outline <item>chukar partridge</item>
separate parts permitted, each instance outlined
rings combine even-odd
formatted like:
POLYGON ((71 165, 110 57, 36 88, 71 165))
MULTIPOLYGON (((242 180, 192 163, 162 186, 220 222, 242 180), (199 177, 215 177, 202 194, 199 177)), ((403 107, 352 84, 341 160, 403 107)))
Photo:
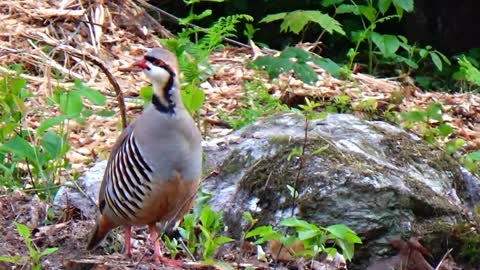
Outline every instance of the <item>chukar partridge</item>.
POLYGON ((162 257, 155 224, 159 222, 176 222, 188 211, 195 197, 201 174, 202 153, 201 142, 201 135, 192 118, 184 107, 180 95, 180 89, 177 62, 175 56, 167 50, 156 48, 149 51, 142 60, 137 61, 135 65, 141 68, 152 82, 153 94, 152 101, 138 118, 124 130, 113 146, 100 190, 99 199, 99 206, 100 212, 97 223, 87 248, 92 249, 100 243, 110 230, 121 225, 125 226, 125 252, 131 256, 130 234, 132 225, 148 224, 151 239, 154 243, 154 258, 157 263, 161 261, 168 263, 173 261, 162 257))

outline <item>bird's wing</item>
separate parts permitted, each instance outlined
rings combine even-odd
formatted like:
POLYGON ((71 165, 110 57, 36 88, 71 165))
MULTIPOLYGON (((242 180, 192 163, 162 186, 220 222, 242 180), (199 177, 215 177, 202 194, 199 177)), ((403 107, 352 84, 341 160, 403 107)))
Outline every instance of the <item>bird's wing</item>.
POLYGON ((110 167, 111 166, 114 159, 122 145, 125 143, 126 139, 131 132, 133 131, 133 127, 134 123, 132 123, 132 124, 126 127, 122 132, 113 146, 108 160, 107 165, 99 191, 99 197, 98 204, 100 211, 100 213, 102 213, 106 203, 105 202, 105 191, 108 180, 107 177, 107 172, 110 167))

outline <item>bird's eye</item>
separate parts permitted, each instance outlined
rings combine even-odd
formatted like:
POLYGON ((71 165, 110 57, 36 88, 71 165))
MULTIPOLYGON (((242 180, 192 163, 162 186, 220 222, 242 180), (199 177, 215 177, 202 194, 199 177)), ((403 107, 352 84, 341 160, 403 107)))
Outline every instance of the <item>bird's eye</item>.
POLYGON ((145 60, 151 63, 156 66, 161 67, 165 67, 168 65, 165 62, 161 60, 151 56, 145 56, 145 60))

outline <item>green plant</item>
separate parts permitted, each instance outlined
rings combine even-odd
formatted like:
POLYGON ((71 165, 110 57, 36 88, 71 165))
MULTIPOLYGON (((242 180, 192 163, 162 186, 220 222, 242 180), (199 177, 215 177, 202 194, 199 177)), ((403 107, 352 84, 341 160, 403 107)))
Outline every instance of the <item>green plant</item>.
MULTIPOLYGON (((219 212, 214 212, 207 203, 211 197, 211 195, 200 190, 196 200, 196 201, 193 213, 185 215, 182 223, 179 228, 179 232, 183 239, 185 239, 187 243, 188 253, 193 254, 198 254, 203 261, 212 262, 213 255, 220 245, 233 241, 231 238, 221 235, 220 234, 224 227, 222 220, 222 214, 219 212)), ((171 252, 176 253, 178 247, 177 243, 173 240, 168 239, 167 242, 170 244, 166 246, 171 249, 171 252)))
POLYGON ((30 232, 27 226, 20 223, 15 222, 16 227, 19 234, 23 239, 26 246, 28 250, 28 255, 23 257, 19 256, 0 256, 0 261, 16 264, 23 264, 21 265, 29 264, 32 270, 40 270, 42 266, 41 267, 40 261, 42 257, 46 256, 55 252, 59 249, 55 247, 42 250, 42 251, 35 247, 32 241, 30 232))
POLYGON ((459 71, 464 79, 469 82, 475 85, 480 86, 480 70, 479 70, 470 62, 466 56, 462 56, 458 58, 458 63, 460 67, 459 71))
MULTIPOLYGON (((17 66, 15 75, 11 76, 3 73, 0 83, 0 142, 3 142, 18 133, 22 131, 21 125, 23 117, 28 112, 25 103, 26 99, 31 96, 25 89, 26 81, 19 76, 21 68, 17 66)), ((0 185, 9 188, 19 186, 17 179, 21 177, 18 168, 14 162, 9 158, 10 154, 6 152, 0 152, 0 157, 3 162, 0 165, 0 185)))
POLYGON ((270 56, 261 56, 253 61, 254 66, 260 68, 264 68, 271 79, 277 77, 283 73, 293 72, 299 79, 306 83, 310 84, 316 82, 318 78, 317 74, 314 70, 307 62, 312 62, 326 70, 335 77, 339 77, 341 72, 340 68, 336 63, 329 59, 314 55, 299 48, 289 47, 282 51, 278 57, 270 56))
POLYGON ((96 105, 104 105, 105 97, 97 91, 87 87, 77 80, 72 88, 68 90, 57 88, 49 101, 49 105, 56 105, 61 113, 57 116, 43 118, 35 132, 26 126, 23 122, 25 114, 28 112, 23 103, 27 97, 32 97, 25 91, 26 81, 17 77, 11 78, 5 74, 1 91, 6 94, 4 106, 9 108, 4 115, 5 127, 0 146, 0 155, 5 161, 0 169, 3 175, 12 175, 15 171, 19 172, 17 179, 21 178, 18 165, 24 164, 25 172, 34 190, 39 192, 41 196, 46 196, 49 200, 54 193, 55 183, 60 171, 69 167, 69 162, 65 156, 70 147, 68 143, 69 128, 68 121, 73 119, 80 123, 84 123, 86 117, 95 112, 101 115, 108 114, 105 110, 93 111, 84 107, 84 98, 96 105))
MULTIPOLYGON (((442 114, 442 106, 437 103, 433 103, 424 110, 419 110, 401 113, 400 115, 403 120, 403 127, 408 130, 415 127, 417 133, 423 137, 427 142, 432 143, 440 141, 445 141, 450 135, 454 133, 454 128, 444 122, 442 114)), ((473 152, 461 155, 460 162, 471 172, 479 172, 480 156, 480 151, 475 151, 473 152)), ((444 150, 447 155, 452 155, 458 152, 466 143, 464 139, 459 138, 455 138, 446 141, 444 146, 444 150)))
POLYGON ((282 227, 293 229, 294 234, 282 234, 272 228, 272 226, 260 226, 248 232, 245 237, 247 238, 256 238, 255 244, 261 244, 273 240, 279 240, 284 246, 289 247, 294 243, 299 241, 303 243, 303 250, 299 251, 296 255, 311 258, 321 253, 325 252, 333 256, 338 252, 337 247, 341 247, 342 255, 348 260, 352 260, 354 253, 354 248, 355 244, 362 244, 361 239, 349 228, 345 225, 341 224, 333 225, 326 227, 320 227, 316 225, 294 217, 281 220, 280 224, 282 227))
POLYGON ((237 129, 242 127, 256 120, 259 116, 270 115, 277 112, 287 110, 287 106, 282 104, 279 99, 270 95, 266 86, 262 81, 253 79, 255 80, 245 81, 243 85, 245 90, 245 93, 240 102, 240 105, 234 112, 227 116, 220 112, 221 118, 229 124, 232 128, 237 129))
MULTIPOLYGON (((177 38, 163 39, 161 41, 164 46, 176 54, 179 61, 179 67, 182 74, 182 84, 186 85, 182 89, 182 99, 187 109, 191 114, 195 114, 200 108, 205 98, 205 94, 200 88, 200 83, 206 80, 213 72, 206 59, 214 49, 220 47, 224 38, 235 37, 236 27, 240 22, 245 21, 249 22, 254 20, 250 15, 237 14, 220 18, 208 28, 203 28, 189 24, 193 21, 202 19, 211 15, 212 11, 209 9, 204 10, 201 14, 196 14, 192 11, 195 4, 206 0, 188 0, 184 1, 190 8, 189 15, 181 20, 181 23, 184 27, 178 34, 177 38)), ((208 0, 212 2, 223 2, 223 0, 208 0)))
POLYGON ((306 31, 307 27, 310 23, 314 23, 319 25, 325 31, 331 34, 334 32, 345 36, 345 32, 341 26, 339 22, 332 17, 317 10, 297 10, 290 12, 285 12, 268 15, 261 20, 260 23, 268 23, 273 21, 282 20, 280 27, 282 32, 291 32, 295 34, 298 34, 303 31, 306 31))
POLYGON ((415 124, 419 132, 427 142, 432 143, 436 141, 436 138, 445 138, 454 132, 454 129, 449 125, 444 122, 442 114, 442 108, 441 104, 437 103, 433 103, 424 110, 418 110, 407 112, 401 113, 401 116, 404 121, 403 127, 408 130, 414 127, 415 124))

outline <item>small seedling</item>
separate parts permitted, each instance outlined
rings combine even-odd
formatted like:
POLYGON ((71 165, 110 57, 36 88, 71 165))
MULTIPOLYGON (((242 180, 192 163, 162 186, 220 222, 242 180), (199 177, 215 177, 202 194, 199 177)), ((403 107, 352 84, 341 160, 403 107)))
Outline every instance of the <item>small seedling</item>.
POLYGON ((15 222, 16 227, 19 234, 23 239, 26 246, 28 250, 28 255, 23 257, 19 256, 0 256, 0 261, 16 264, 22 264, 23 260, 25 263, 23 264, 30 264, 32 270, 40 270, 42 266, 41 267, 40 261, 42 257, 46 256, 55 252, 59 249, 55 247, 53 248, 47 248, 42 251, 35 247, 32 241, 31 236, 29 229, 26 225, 19 223, 15 222))

